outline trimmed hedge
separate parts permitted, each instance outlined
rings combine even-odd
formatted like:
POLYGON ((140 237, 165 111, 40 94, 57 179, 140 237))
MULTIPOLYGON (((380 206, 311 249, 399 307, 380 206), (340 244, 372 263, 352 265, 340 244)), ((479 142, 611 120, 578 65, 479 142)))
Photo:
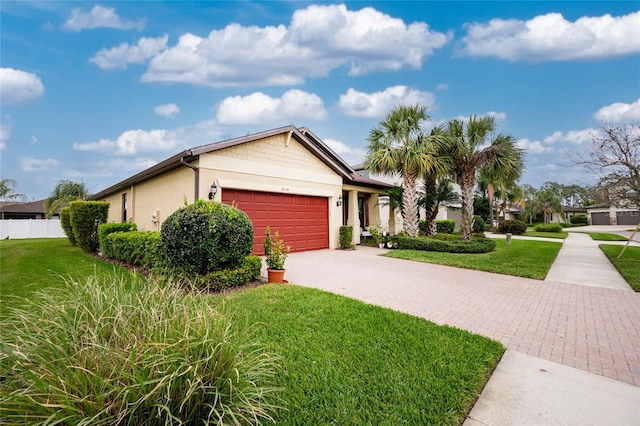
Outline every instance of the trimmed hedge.
POLYGON ((455 227, 455 221, 453 220, 438 220, 436 221, 437 233, 440 234, 453 234, 455 227))
POLYGON ((559 224, 539 224, 534 227, 535 232, 544 232, 557 233, 562 232, 562 226, 559 224))
POLYGON ((347 249, 353 247, 353 226, 341 226, 339 229, 339 245, 341 249, 347 249))
POLYGON ((218 271, 205 275, 197 275, 189 280, 195 287, 212 291, 219 291, 230 288, 243 286, 258 279, 261 275, 262 263, 262 259, 257 256, 246 256, 240 267, 233 269, 229 269, 218 271))
POLYGON ((112 233, 123 232, 129 232, 137 230, 137 225, 134 223, 108 223, 99 225, 98 230, 98 235, 101 249, 103 253, 108 252, 109 250, 107 236, 112 233))
POLYGON ((73 230, 73 234, 78 246, 86 252, 96 252, 99 246, 98 229, 99 225, 106 222, 110 203, 95 201, 73 201, 69 203, 70 213, 70 222, 73 230))
POLYGON ((480 238, 469 241, 449 241, 426 237, 418 237, 414 238, 398 236, 392 238, 397 248, 402 249, 456 253, 486 253, 494 250, 496 246, 496 241, 489 239, 484 239, 480 238))
POLYGON ((472 227, 473 233, 483 233, 486 229, 486 223, 482 217, 478 215, 475 215, 474 218, 473 229, 472 227))
POLYGON ((61 209, 60 214, 61 227, 62 227, 69 240, 72 245, 77 245, 77 242, 73 233, 73 230, 70 219, 70 207, 65 207, 61 209))
POLYGON ((570 220, 571 224, 580 225, 587 225, 588 223, 588 219, 586 215, 575 215, 570 218, 570 220))
POLYGON ((106 257, 135 265, 146 267, 158 266, 163 258, 161 241, 159 232, 150 231, 146 232, 133 231, 131 232, 116 232, 109 234, 105 238, 107 242, 103 248, 103 253, 106 257))
POLYGON ((499 224, 498 228, 498 232, 503 233, 510 233, 513 235, 521 235, 525 232, 527 228, 527 224, 521 221, 517 220, 505 220, 499 224))
POLYGON ((190 272, 204 275, 225 269, 235 269, 241 266, 245 257, 251 253, 253 247, 254 231, 250 220, 246 214, 237 208, 222 203, 199 200, 193 204, 188 205, 171 214, 164 222, 161 229, 161 239, 168 266, 190 272))

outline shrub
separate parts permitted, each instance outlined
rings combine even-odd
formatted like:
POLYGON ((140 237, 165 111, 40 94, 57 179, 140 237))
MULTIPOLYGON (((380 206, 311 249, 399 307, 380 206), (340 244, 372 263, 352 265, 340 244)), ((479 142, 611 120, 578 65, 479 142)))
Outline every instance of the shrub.
POLYGON ((159 266, 162 259, 162 246, 159 232, 150 231, 146 232, 132 231, 134 232, 117 232, 109 234, 106 238, 107 243, 106 246, 108 248, 103 251, 104 255, 108 258, 125 262, 129 264, 147 267, 159 266))
POLYGON ((78 246, 86 252, 96 252, 99 246, 98 232, 98 226, 102 223, 106 222, 109 207, 109 203, 96 201, 73 201, 69 203, 70 213, 70 222, 73 230, 73 234, 78 246))
POLYGON ((225 269, 234 269, 240 267, 244 258, 252 252, 254 234, 251 222, 245 213, 234 207, 222 203, 199 200, 195 204, 188 205, 171 214, 164 222, 161 229, 161 238, 163 250, 169 266, 204 275, 225 269))
POLYGON ((454 232, 455 226, 455 221, 453 220, 438 220, 436 221, 437 233, 440 234, 451 234, 454 232))
POLYGON ((483 233, 486 229, 486 224, 484 220, 481 216, 476 215, 474 218, 473 228, 472 229, 473 233, 483 233))
POLYGON ((496 246, 496 241, 489 239, 474 239, 470 241, 447 241, 429 237, 419 237, 415 238, 407 237, 393 237, 394 243, 399 249, 430 251, 456 253, 486 253, 494 250, 496 246))
POLYGON ((24 306, 13 311, 3 324, 0 364, 2 419, 8 424, 151 425, 172 424, 257 424, 264 420, 272 423, 278 389, 272 386, 281 363, 277 356, 266 351, 247 328, 233 332, 229 315, 215 310, 202 299, 170 283, 144 282, 131 283, 123 278, 91 278, 84 282, 69 282, 65 288, 41 293, 34 299, 25 300, 24 306))
POLYGON ((60 214, 61 227, 62 227, 64 232, 67 236, 71 244, 75 246, 77 243, 74 236, 72 227, 70 219, 70 207, 65 207, 61 209, 60 214))
POLYGON ((106 254, 109 250, 107 236, 112 233, 136 231, 138 227, 133 223, 107 223, 99 225, 98 230, 98 234, 101 251, 106 254))
POLYGON ((534 227, 535 232, 544 232, 557 233, 562 232, 562 226, 559 224, 539 224, 534 227))
POLYGON ((202 276, 197 276, 190 281, 195 287, 212 291, 219 291, 230 288, 243 286, 258 279, 261 275, 262 265, 262 259, 257 256, 247 256, 244 262, 239 268, 233 269, 229 269, 218 271, 202 276))
POLYGON ((566 222, 561 222, 558 224, 562 227, 560 228, 569 228, 574 226, 570 223, 566 222))
POLYGON ((341 249, 347 249, 353 247, 353 226, 341 226, 339 229, 339 245, 341 249))
POLYGON ((570 222, 575 225, 586 225, 588 224, 588 220, 586 215, 575 215, 570 218, 570 222))
POLYGON ((290 250, 290 246, 285 246, 283 240, 279 238, 279 233, 277 230, 272 237, 269 225, 265 230, 265 236, 263 240, 263 246, 266 257, 266 262, 269 269, 273 269, 280 270, 284 269, 284 264, 290 250))
POLYGON ((505 220, 499 224, 498 229, 499 233, 510 233, 514 235, 521 235, 526 231, 527 227, 526 223, 518 220, 505 220))

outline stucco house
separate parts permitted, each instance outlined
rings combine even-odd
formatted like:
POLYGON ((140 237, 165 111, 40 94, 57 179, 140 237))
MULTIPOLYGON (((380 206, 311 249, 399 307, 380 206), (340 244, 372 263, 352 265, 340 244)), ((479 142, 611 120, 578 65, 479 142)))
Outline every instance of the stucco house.
MULTIPOLYGON (((45 219, 45 209, 44 204, 46 200, 40 200, 29 202, 13 202, 4 204, 0 206, 0 219, 45 219)), ((54 217, 58 216, 57 212, 54 217)))
MULTIPOLYGON (((270 226, 273 231, 279 231, 282 239, 294 251, 330 248, 337 248, 340 225, 351 225, 357 231, 361 226, 361 220, 380 222, 378 198, 389 185, 359 175, 318 137, 305 127, 287 126, 185 150, 145 170, 93 195, 90 199, 110 202, 108 222, 134 221, 140 230, 160 230, 162 222, 172 213, 187 203, 209 198, 236 206, 247 213, 254 226, 254 253, 261 253, 265 227, 270 226)), ((355 230, 353 243, 359 243, 360 233, 355 230)))

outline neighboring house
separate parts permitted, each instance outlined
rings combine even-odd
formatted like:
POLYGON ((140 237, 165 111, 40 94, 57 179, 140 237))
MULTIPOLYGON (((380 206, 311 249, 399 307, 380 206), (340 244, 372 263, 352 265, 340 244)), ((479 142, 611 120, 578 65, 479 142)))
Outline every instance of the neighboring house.
POLYGON ((160 230, 162 222, 171 214, 185 204, 210 197, 218 201, 234 205, 247 213, 254 226, 254 253, 261 253, 265 227, 270 226, 273 231, 278 231, 285 244, 295 251, 338 247, 339 228, 343 225, 354 226, 354 243, 359 243, 360 234, 356 231, 367 221, 373 223, 380 221, 378 198, 389 185, 359 175, 321 140, 308 129, 288 126, 185 150, 92 196, 91 200, 102 200, 110 203, 108 220, 113 222, 134 221, 141 231, 160 230))
POLYGON ((570 222, 572 217, 580 215, 585 216, 587 216, 587 209, 581 207, 563 206, 563 213, 565 217, 565 222, 570 222))
POLYGON ((0 219, 45 219, 45 211, 44 204, 46 200, 39 200, 37 201, 29 202, 11 203, 0 206, 0 219))
POLYGON ((586 209, 588 216, 588 223, 591 225, 627 225, 634 226, 640 224, 640 214, 638 208, 628 207, 621 207, 607 203, 597 204, 598 205, 587 206, 586 209))

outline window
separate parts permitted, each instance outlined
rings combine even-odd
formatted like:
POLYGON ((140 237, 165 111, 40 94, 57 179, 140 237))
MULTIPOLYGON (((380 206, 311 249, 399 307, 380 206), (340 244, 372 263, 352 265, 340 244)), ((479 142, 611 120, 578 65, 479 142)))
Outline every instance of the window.
POLYGON ((123 193, 122 196, 122 223, 127 222, 127 193, 123 193))

